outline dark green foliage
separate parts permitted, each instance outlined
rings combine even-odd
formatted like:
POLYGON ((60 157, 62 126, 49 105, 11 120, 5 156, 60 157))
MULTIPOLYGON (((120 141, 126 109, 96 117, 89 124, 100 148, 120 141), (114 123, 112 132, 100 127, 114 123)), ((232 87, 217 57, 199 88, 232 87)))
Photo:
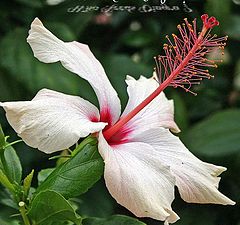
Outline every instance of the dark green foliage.
POLYGON ((188 146, 190 150, 196 154, 206 156, 230 156, 239 152, 240 150, 240 110, 234 109, 230 109, 232 110, 222 111, 213 115, 207 119, 197 124, 187 131, 184 135, 185 142, 188 146))

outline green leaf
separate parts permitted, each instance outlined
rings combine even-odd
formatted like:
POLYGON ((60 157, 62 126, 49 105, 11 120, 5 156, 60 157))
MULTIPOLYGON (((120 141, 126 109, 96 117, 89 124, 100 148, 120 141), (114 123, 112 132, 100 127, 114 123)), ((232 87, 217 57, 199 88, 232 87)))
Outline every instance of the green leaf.
POLYGON ((15 193, 15 186, 10 182, 8 178, 0 168, 0 183, 11 192, 14 193, 15 193))
POLYGON ((38 193, 32 202, 28 214, 31 219, 32 220, 38 225, 52 225, 58 222, 58 224, 67 221, 71 221, 75 223, 76 225, 80 225, 82 220, 80 216, 76 214, 76 213, 73 208, 70 204, 63 196, 58 193, 54 191, 45 191, 38 193))
POLYGON ((28 176, 24 179, 23 184, 23 188, 24 194, 27 198, 30 189, 31 187, 31 185, 34 173, 34 171, 33 169, 29 175, 26 175, 28 176))
POLYGON ((14 200, 10 198, 1 198, 0 203, 4 205, 5 206, 7 206, 16 210, 20 209, 19 208, 19 207, 16 203, 15 201, 14 203, 14 200))
POLYGON ((16 182, 20 184, 22 177, 22 168, 21 163, 18 156, 15 151, 13 147, 11 146, 9 146, 5 149, 4 154, 4 159, 2 163, 3 164, 4 172, 5 172, 7 176, 11 183, 12 182, 16 182))
POLYGON ((0 153, 2 148, 2 151, 5 145, 6 145, 5 140, 5 136, 2 129, 1 124, 0 125, 0 153))
POLYGON ((146 225, 146 224, 142 222, 137 219, 126 216, 119 215, 115 215, 110 217, 105 219, 106 218, 87 218, 83 220, 83 225, 146 225))
POLYGON ((46 179, 54 170, 54 168, 49 168, 41 170, 38 174, 38 178, 37 176, 38 180, 38 184, 39 186, 43 183, 44 179, 45 181, 46 179))
POLYGON ((4 220, 1 218, 0 219, 0 224, 5 225, 18 225, 21 223, 19 221, 15 220, 8 221, 4 220))
POLYGON ((88 144, 83 147, 83 149, 63 164, 56 168, 38 188, 36 192, 39 192, 47 189, 56 191, 61 194, 65 197, 68 198, 77 196, 87 191, 94 184, 99 180, 103 173, 103 161, 98 152, 97 146, 95 145, 88 144))
POLYGON ((207 119, 197 124, 193 127, 187 132, 183 136, 184 142, 189 148, 193 152, 199 155, 208 156, 221 156, 230 155, 239 152, 240 148, 240 110, 234 109, 218 112, 207 119))

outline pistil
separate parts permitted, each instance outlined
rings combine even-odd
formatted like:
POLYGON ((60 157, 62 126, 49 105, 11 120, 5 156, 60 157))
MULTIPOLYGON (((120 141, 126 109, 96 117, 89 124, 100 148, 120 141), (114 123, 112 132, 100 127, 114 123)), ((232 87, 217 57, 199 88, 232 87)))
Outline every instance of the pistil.
MULTIPOLYGON (((167 63, 171 64, 171 73, 164 76, 165 80, 161 83, 160 83, 159 87, 142 102, 128 114, 120 119, 117 123, 112 126, 104 131, 103 134, 106 140, 108 140, 115 134, 136 115, 144 108, 156 98, 166 87, 170 86, 181 87, 185 90, 191 92, 190 90, 184 87, 181 83, 192 82, 192 80, 201 80, 203 75, 208 78, 211 77, 207 70, 203 70, 192 65, 190 69, 194 71, 189 72, 189 67, 187 72, 184 70, 190 62, 194 61, 194 56, 197 60, 201 56, 205 56, 206 53, 208 53, 208 50, 201 51, 203 47, 202 45, 212 44, 213 40, 211 37, 208 43, 207 36, 209 35, 208 30, 215 26, 219 24, 217 20, 213 17, 208 19, 208 15, 204 14, 201 18, 203 22, 203 26, 202 30, 198 36, 194 39, 194 34, 196 34, 196 25, 194 22, 194 29, 191 25, 185 18, 185 22, 189 30, 189 37, 186 37, 189 42, 194 40, 194 43, 189 50, 189 47, 185 47, 188 51, 183 60, 179 60, 179 53, 182 49, 176 50, 178 42, 182 40, 174 38, 176 46, 171 45, 170 49, 165 50, 166 56, 161 56, 159 61, 161 61, 163 57, 166 63, 163 67, 166 67, 167 63), (176 54, 173 60, 172 48, 175 49, 176 54), (198 77, 197 73, 201 73, 198 77), (174 63, 173 65, 172 60, 174 63)), ((223 39, 214 40, 213 47, 220 46, 222 47, 223 43, 218 43, 223 39)), ((185 27, 183 30, 180 25, 178 27, 184 40, 186 33, 185 27)), ((161 78, 161 71, 159 71, 160 65, 157 64, 157 68, 156 72, 159 78, 161 78)), ((168 69, 166 69, 165 73, 168 73, 168 69)), ((207 61, 203 60, 205 65, 207 61)), ((211 66, 209 63, 207 66, 211 66)))

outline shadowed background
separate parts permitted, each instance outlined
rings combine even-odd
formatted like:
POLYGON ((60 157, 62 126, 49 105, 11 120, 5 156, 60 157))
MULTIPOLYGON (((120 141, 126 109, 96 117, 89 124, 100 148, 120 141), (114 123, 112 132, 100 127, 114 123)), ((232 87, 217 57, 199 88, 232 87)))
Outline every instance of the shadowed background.
MULTIPOLYGON (((98 105, 97 100, 93 91, 86 81, 64 69, 59 63, 53 64, 44 64, 35 59, 29 46, 26 41, 30 24, 35 17, 39 17, 47 28, 64 41, 77 40, 88 45, 103 65, 110 80, 117 91, 124 107, 127 101, 127 96, 125 80, 126 74, 137 78, 141 75, 151 77, 154 66, 153 57, 162 53, 162 45, 166 42, 165 35, 178 32, 176 27, 186 16, 190 21, 196 17, 200 23, 200 16, 204 13, 215 16, 220 22, 220 26, 214 29, 213 33, 230 36, 225 51, 224 62, 216 69, 210 71, 216 78, 212 80, 206 81, 192 90, 198 93, 197 97, 178 89, 168 88, 166 92, 168 98, 173 98, 175 103, 175 118, 182 131, 179 135, 191 151, 202 160, 229 168, 222 176, 219 190, 238 203, 240 199, 240 108, 240 0, 207 0, 171 1, 166 1, 169 7, 177 6, 180 10, 167 10, 155 11, 153 6, 160 5, 160 1, 150 0, 146 3, 140 0, 131 1, 119 0, 118 5, 130 5, 140 7, 148 3, 147 12, 143 13, 136 10, 130 13, 125 10, 106 14, 86 8, 89 6, 97 6, 101 8, 113 5, 113 1, 89 0, 66 1, 56 5, 49 5, 43 0, 11 0, 1 0, 0 5, 0 101, 25 100, 30 100, 40 89, 44 87, 69 94, 78 95, 98 105), (77 6, 81 7, 86 12, 77 12, 77 6)), ((240 206, 227 206, 187 204, 177 195, 172 207, 182 219, 175 224, 177 225, 240 225, 240 206)), ((118 205, 107 192, 102 180, 86 194, 74 200, 79 204, 78 212, 82 215, 104 217, 114 214, 122 214, 131 215, 127 210, 118 205)), ((24 175, 28 174, 33 167, 36 171, 53 166, 56 162, 48 160, 48 156, 34 149, 32 149, 21 143, 15 146, 24 168, 24 175)), ((6 206, 6 201, 1 197, 0 210, 0 224, 9 225, 17 224, 8 217, 15 212, 6 206)), ((4 112, 0 109, 0 120, 6 135, 10 135, 12 140, 16 140, 16 135, 5 119, 4 112)), ((161 224, 161 222, 148 219, 143 219, 148 225, 161 224)))

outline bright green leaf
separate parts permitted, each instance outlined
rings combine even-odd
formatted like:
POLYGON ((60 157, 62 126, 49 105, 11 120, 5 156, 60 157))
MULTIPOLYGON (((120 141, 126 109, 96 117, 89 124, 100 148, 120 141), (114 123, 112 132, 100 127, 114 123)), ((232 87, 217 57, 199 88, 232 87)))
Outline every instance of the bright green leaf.
POLYGON ((0 184, 1 184, 10 191, 10 192, 15 193, 15 186, 10 182, 8 178, 0 168, 0 184))
POLYGON ((233 154, 239 152, 240 148, 240 110, 234 109, 218 112, 207 119, 199 123, 193 127, 187 132, 183 135, 184 142, 189 148, 193 152, 199 155, 208 156, 223 156, 233 154))
POLYGON ((47 189, 56 191, 61 194, 65 197, 68 198, 77 196, 87 191, 94 184, 99 180, 103 173, 103 161, 98 152, 97 146, 95 145, 87 144, 83 149, 70 159, 63 164, 56 168, 38 188, 36 192, 39 192, 47 189))
POLYGON ((7 176, 10 181, 11 182, 15 182, 20 183, 22 178, 22 168, 21 163, 18 156, 15 151, 13 147, 11 146, 10 146, 6 148, 4 152, 4 162, 2 162, 3 164, 4 172, 5 172, 7 176))
POLYGON ((38 225, 50 225, 57 224, 61 223, 65 221, 71 221, 75 223, 76 225, 80 225, 82 220, 80 216, 77 215, 73 208, 70 204, 63 196, 58 193, 54 191, 44 191, 39 193, 38 193, 32 202, 28 214, 31 219, 32 220, 38 225))
POLYGON ((24 179, 23 184, 23 188, 24 194, 27 198, 30 189, 31 187, 31 185, 34 173, 34 171, 33 169, 29 175, 26 175, 28 176, 24 179))
POLYGON ((126 216, 119 215, 115 215, 110 217, 105 219, 106 218, 87 218, 83 220, 83 225, 146 225, 146 224, 142 222, 137 219, 126 216))

